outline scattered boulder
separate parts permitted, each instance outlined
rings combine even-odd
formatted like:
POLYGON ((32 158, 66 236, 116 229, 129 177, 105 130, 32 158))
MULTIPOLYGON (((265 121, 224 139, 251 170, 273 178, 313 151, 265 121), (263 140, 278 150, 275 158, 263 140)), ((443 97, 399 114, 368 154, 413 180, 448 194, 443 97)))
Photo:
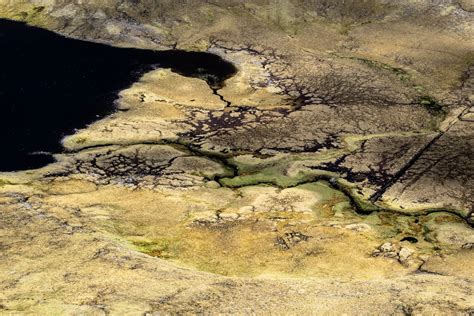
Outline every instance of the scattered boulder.
POLYGON ((407 262, 412 255, 413 255, 414 251, 411 249, 406 247, 402 247, 399 252, 398 254, 398 258, 399 262, 403 263, 407 262))
POLYGON ((392 258, 397 260, 403 264, 407 263, 414 255, 415 251, 407 247, 401 247, 400 245, 388 242, 381 245, 375 250, 371 253, 373 257, 383 257, 392 258))

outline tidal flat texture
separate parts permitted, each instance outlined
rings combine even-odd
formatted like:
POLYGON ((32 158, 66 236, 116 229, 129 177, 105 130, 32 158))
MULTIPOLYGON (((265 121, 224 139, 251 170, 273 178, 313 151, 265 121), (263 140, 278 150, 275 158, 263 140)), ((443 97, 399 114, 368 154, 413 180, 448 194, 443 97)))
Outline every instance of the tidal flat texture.
MULTIPOLYGON (((86 81, 95 87, 100 81, 118 79, 118 83, 100 103, 100 119, 90 118, 52 140, 55 161, 31 171, 13 167, 0 174, 0 313, 73 314, 282 314, 471 315, 474 311, 474 168, 472 163, 474 156, 474 9, 468 1, 403 1, 272 1, 130 1, 44 2, 28 1, 0 3, 0 15, 6 24, 22 22, 42 28, 32 30, 54 37, 81 39, 81 44, 126 54, 116 62, 93 52, 94 56, 114 65, 86 81), (130 76, 130 54, 138 54, 139 73, 130 76), (163 55, 172 54, 171 64, 158 64, 163 55), (117 69, 124 72, 122 79, 115 76, 117 69)), ((81 110, 84 86, 72 84, 74 101, 81 110)), ((41 116, 69 119, 69 114, 54 110, 49 114, 33 107, 41 116)), ((81 55, 60 59, 64 65, 80 65, 81 55)), ((8 160, 9 142, 23 143, 12 135, 2 155, 8 160)), ((39 134, 35 144, 49 144, 39 134)), ((64 97, 53 99, 61 104, 64 97)))

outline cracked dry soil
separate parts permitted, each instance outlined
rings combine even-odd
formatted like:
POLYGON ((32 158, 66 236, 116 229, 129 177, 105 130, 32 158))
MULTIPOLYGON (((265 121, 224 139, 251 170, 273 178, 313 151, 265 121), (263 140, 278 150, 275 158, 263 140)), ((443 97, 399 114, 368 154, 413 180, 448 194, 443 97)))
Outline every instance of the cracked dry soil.
POLYGON ((473 14, 464 2, 448 2, 437 5, 425 0, 387 6, 378 1, 352 2, 350 10, 320 1, 219 2, 198 1, 181 6, 171 3, 138 3, 110 0, 78 4, 46 2, 41 10, 31 1, 0 4, 0 16, 20 20, 70 36, 122 46, 153 49, 176 48, 211 52, 234 64, 239 70, 221 85, 158 68, 147 73, 119 95, 116 112, 63 139, 64 153, 55 156, 57 161, 41 169, 0 174, 0 271, 0 313, 81 314, 241 313, 314 314, 472 314, 474 310, 473 149, 473 14))

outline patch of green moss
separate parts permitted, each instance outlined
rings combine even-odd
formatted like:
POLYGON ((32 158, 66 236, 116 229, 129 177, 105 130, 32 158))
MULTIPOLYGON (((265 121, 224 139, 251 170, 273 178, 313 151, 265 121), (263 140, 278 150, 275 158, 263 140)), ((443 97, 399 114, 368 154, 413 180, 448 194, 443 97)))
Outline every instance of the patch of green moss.
POLYGON ((353 209, 352 208, 349 201, 345 201, 337 203, 331 207, 334 213, 341 212, 351 209, 353 209))
POLYGON ((410 80, 410 76, 407 71, 401 68, 392 66, 378 61, 372 60, 366 58, 351 56, 341 56, 337 54, 332 54, 337 57, 355 60, 373 68, 382 69, 390 72, 398 76, 400 80, 406 82, 410 80))
POLYGON ((338 206, 344 208, 342 207, 348 206, 350 209, 350 202, 342 192, 332 187, 327 181, 323 180, 319 180, 314 182, 308 183, 298 186, 299 189, 303 189, 308 190, 314 192, 319 196, 321 203, 326 203, 330 201, 334 206, 340 203, 340 202, 345 203, 338 206))
MULTIPOLYGON (((265 173, 272 173, 280 175, 284 175, 291 165, 296 162, 308 161, 312 163, 322 162, 328 162, 341 156, 348 152, 345 150, 335 149, 337 150, 328 150, 325 152, 293 154, 289 155, 280 155, 262 158, 253 156, 252 158, 241 159, 243 156, 228 159, 229 163, 237 168, 240 175, 247 175, 261 173, 265 170, 265 173)), ((349 139, 344 139, 347 143, 348 150, 354 150, 359 148, 359 145, 362 140, 358 139, 353 140, 348 138, 349 139)))
POLYGON ((352 195, 353 200, 357 207, 360 213, 365 213, 369 214, 375 211, 379 211, 380 209, 379 207, 364 198, 357 195, 352 195))
POLYGON ((237 187, 260 184, 261 183, 270 183, 282 187, 287 187, 296 185, 305 181, 305 180, 309 180, 310 177, 306 176, 302 173, 299 173, 297 177, 284 176, 281 172, 272 168, 268 168, 257 173, 239 176, 231 178, 224 178, 219 181, 223 186, 230 187, 237 187))
POLYGON ((132 243, 138 251, 145 253, 151 256, 167 259, 173 258, 172 252, 171 241, 167 239, 159 239, 157 240, 136 240, 132 241, 132 243))
POLYGON ((367 197, 362 194, 356 192, 358 191, 355 185, 347 181, 348 180, 338 179, 334 185, 339 191, 344 192, 347 196, 351 198, 352 202, 356 206, 358 213, 365 214, 370 214, 375 211, 380 211, 380 207, 369 201, 367 197))

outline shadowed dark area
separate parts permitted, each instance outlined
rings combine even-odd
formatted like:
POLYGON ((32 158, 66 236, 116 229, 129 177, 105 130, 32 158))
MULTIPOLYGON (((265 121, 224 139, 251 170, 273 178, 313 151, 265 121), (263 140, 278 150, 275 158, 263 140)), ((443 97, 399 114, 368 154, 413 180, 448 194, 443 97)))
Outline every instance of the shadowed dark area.
POLYGON ((0 19, 0 104, 2 111, 0 118, 0 130, 2 137, 2 147, 0 159, 0 171, 8 171, 37 168, 53 161, 51 153, 59 153, 62 149, 59 141, 65 136, 114 111, 113 103, 118 91, 125 89, 138 79, 143 73, 157 67, 168 68, 182 75, 203 78, 213 88, 221 87, 224 80, 236 73, 236 68, 216 55, 205 53, 174 50, 166 51, 157 51, 121 48, 66 38, 52 32, 29 26, 23 23, 0 19))

